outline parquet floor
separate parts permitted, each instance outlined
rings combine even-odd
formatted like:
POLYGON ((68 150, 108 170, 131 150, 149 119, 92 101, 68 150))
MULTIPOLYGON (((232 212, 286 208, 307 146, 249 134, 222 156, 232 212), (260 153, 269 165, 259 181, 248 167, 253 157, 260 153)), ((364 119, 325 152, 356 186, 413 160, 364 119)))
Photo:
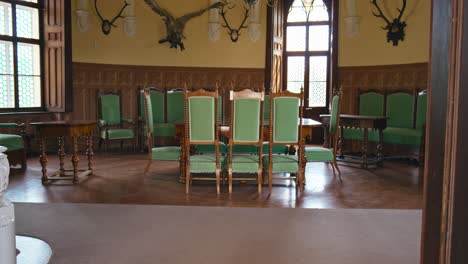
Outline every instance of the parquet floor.
MULTIPOLYGON (((264 188, 262 195, 258 195, 256 185, 252 183, 234 185, 232 197, 228 195, 226 188, 218 198, 213 182, 194 182, 191 195, 185 196, 185 185, 178 182, 179 170, 178 163, 155 161, 146 177, 142 173, 146 162, 144 154, 122 154, 116 153, 106 154, 100 153, 95 156, 95 175, 89 177, 76 186, 68 184, 43 186, 40 180, 41 175, 39 162, 36 158, 28 160, 28 168, 25 172, 13 171, 10 177, 10 186, 6 194, 13 202, 94 203, 181 205, 249 207, 324 208, 356 208, 417 209, 422 207, 422 169, 404 161, 386 161, 383 168, 364 170, 360 168, 342 165, 343 183, 334 177, 331 167, 324 163, 312 163, 307 165, 306 174, 306 188, 303 194, 297 193, 295 187, 288 182, 275 182, 272 194, 268 194, 268 188, 264 188)), ((57 167, 58 160, 50 155, 49 168, 57 167)))

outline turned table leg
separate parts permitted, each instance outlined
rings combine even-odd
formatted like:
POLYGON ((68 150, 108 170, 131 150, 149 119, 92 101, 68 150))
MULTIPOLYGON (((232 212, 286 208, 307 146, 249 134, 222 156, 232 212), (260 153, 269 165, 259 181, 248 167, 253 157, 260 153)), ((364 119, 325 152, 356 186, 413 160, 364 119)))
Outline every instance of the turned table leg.
POLYGON ((88 170, 92 171, 91 172, 92 174, 93 168, 93 160, 94 156, 93 145, 93 137, 91 136, 87 136, 86 139, 87 147, 86 156, 87 154, 88 164, 88 170))
POLYGON ((45 137, 42 137, 41 135, 40 142, 40 159, 39 159, 42 169, 42 184, 43 184, 47 183, 48 179, 47 174, 47 164, 48 160, 47 159, 46 150, 45 137))
POLYGON ((383 166, 383 133, 382 129, 380 129, 378 130, 379 134, 379 142, 377 146, 377 165, 379 166, 383 166))
POLYGON ((366 127, 364 130, 364 138, 362 144, 362 162, 361 167, 364 168, 368 168, 368 130, 366 127))
POLYGON ((60 176, 64 176, 65 175, 64 162, 65 153, 64 146, 64 137, 59 137, 58 140, 59 148, 58 153, 59 159, 59 163, 60 169, 59 167, 60 172, 60 176))
POLYGON ((339 132, 339 138, 338 142, 339 146, 338 154, 340 158, 340 159, 344 159, 344 131, 343 127, 339 127, 340 131, 339 132))
POLYGON ((78 164, 79 160, 78 153, 78 138, 75 136, 73 136, 72 139, 72 144, 73 150, 72 161, 71 159, 73 166, 73 183, 77 183, 78 181, 78 164))

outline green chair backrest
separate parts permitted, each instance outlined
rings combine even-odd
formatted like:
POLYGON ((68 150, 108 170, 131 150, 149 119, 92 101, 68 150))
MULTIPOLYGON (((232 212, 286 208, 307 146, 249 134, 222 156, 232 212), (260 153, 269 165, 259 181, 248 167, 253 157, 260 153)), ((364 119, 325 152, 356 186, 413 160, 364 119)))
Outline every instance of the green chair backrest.
POLYGON ((258 142, 260 137, 260 115, 261 99, 257 98, 234 98, 233 103, 233 142, 258 142))
POLYGON ((269 123, 270 113, 270 97, 269 95, 265 95, 264 100, 264 109, 263 116, 264 124, 268 124, 269 123))
MULTIPOLYGON (((150 96, 152 104, 153 122, 154 123, 158 124, 165 123, 165 102, 164 93, 159 91, 151 90, 150 91, 150 96)), ((143 89, 140 93, 140 117, 142 120, 146 120, 146 117, 144 103, 144 93, 143 89)))
POLYGON ((112 125, 121 123, 120 97, 119 95, 107 94, 109 95, 100 95, 101 105, 101 119, 105 121, 109 124, 112 125))
POLYGON ((153 99, 150 91, 150 93, 145 95, 143 92, 143 96, 144 98, 143 105, 143 111, 145 114, 146 119, 145 122, 147 126, 148 124, 151 133, 153 134, 154 132, 154 122, 151 121, 154 120, 153 111, 153 99), (145 102, 148 111, 146 116, 145 106, 145 102))
POLYGON ((361 94, 359 100, 359 114, 361 115, 374 116, 383 116, 384 114, 384 96, 385 95, 374 92, 368 92, 361 94))
POLYGON ((167 94, 167 122, 170 123, 183 123, 184 117, 184 95, 183 91, 169 91, 167 94))
POLYGON ((339 95, 335 95, 334 97, 333 95, 332 101, 330 117, 330 123, 329 132, 332 136, 333 135, 337 132, 338 127, 339 113, 340 96, 339 95))
POLYGON ((190 142, 197 142, 204 143, 215 142, 215 98, 208 96, 192 96, 188 98, 188 104, 189 138, 190 142))
POLYGON ((416 128, 421 129, 426 123, 427 102, 427 93, 425 92, 423 92, 418 95, 417 107, 416 118, 416 128))
POLYGON ((296 97, 281 96, 279 97, 274 97, 271 103, 273 104, 272 108, 273 112, 273 143, 298 143, 299 117, 300 99, 296 97))
POLYGON ((387 125, 390 127, 409 128, 413 128, 413 119, 414 99, 412 95, 405 93, 395 93, 387 96, 387 107, 386 116, 388 117, 388 121, 387 125))

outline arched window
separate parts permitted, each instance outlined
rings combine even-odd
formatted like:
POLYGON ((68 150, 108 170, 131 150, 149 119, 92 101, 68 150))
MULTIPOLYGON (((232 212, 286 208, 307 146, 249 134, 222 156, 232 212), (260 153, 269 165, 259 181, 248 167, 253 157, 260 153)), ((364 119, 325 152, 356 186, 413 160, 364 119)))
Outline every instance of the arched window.
POLYGON ((286 35, 285 68, 286 72, 285 76, 287 89, 293 92, 299 92, 300 88, 304 87, 306 107, 317 108, 324 108, 328 107, 328 96, 330 76, 330 51, 331 45, 330 24, 330 13, 326 4, 321 0, 295 0, 288 12, 286 23, 286 35))

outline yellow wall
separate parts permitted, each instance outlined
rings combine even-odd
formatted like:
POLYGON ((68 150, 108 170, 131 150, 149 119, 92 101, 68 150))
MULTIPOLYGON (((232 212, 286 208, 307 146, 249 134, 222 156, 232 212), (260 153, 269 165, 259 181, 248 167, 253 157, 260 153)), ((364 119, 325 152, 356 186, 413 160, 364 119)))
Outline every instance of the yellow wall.
MULTIPOLYGON (((263 68, 265 64, 265 54, 266 8, 264 2, 261 10, 262 38, 257 42, 251 42, 245 29, 237 43, 232 43, 224 30, 218 43, 208 40, 208 13, 189 21, 184 32, 187 37, 184 42, 186 48, 185 52, 169 48, 167 43, 158 45, 158 40, 165 36, 165 27, 161 18, 155 13, 141 0, 136 0, 137 34, 132 37, 126 36, 123 31, 122 19, 117 21, 118 28, 113 28, 111 34, 106 36, 101 32, 100 23, 93 6, 94 1, 89 0, 89 6, 91 27, 89 31, 84 33, 78 32, 75 19, 75 12, 73 12, 73 61, 95 63, 133 65, 213 67, 263 68)), ((357 0, 357 13, 361 18, 359 34, 352 38, 348 37, 344 28, 344 17, 348 15, 345 7, 346 1, 340 1, 339 66, 356 66, 401 64, 423 62, 427 62, 429 53, 430 9, 431 0, 414 0, 408 1, 407 9, 403 18, 407 23, 405 40, 396 47, 386 41, 386 32, 379 27, 384 25, 383 20, 377 18, 372 15, 372 7, 369 0, 357 0)), ((157 0, 159 4, 177 16, 208 6, 209 0, 157 0)), ((102 14, 106 17, 115 16, 124 0, 99 0, 98 3, 102 14)), ((382 0, 384 10, 388 14, 396 15, 395 8, 401 6, 401 0, 382 0)), ((239 25, 242 17, 242 10, 239 6, 228 15, 235 25, 239 25)), ((73 0, 73 10, 75 10, 77 0, 73 0)), ((243 0, 230 0, 240 2, 243 0)))
MULTIPOLYGON (((379 65, 404 64, 410 63, 427 62, 429 56, 430 34, 430 20, 431 0, 411 0, 407 1, 407 7, 403 19, 407 23, 405 40, 395 47, 390 43, 386 43, 386 32, 379 27, 386 25, 383 20, 372 15, 374 9, 369 0, 356 0, 357 12, 361 18, 360 27, 360 33, 353 38, 347 37, 344 25, 344 17, 348 15, 344 3, 347 1, 340 1, 342 4, 340 8, 339 51, 339 66, 356 66, 379 65)), ((388 19, 396 17, 397 12, 394 8, 401 7, 402 0, 383 0, 379 1, 385 14, 392 14, 391 16, 387 15, 388 19)))
MULTIPOLYGON (((265 31, 266 9, 264 5, 261 12, 262 36, 258 42, 252 42, 249 38, 247 30, 243 29, 237 43, 232 43, 224 27, 222 32, 221 39, 217 42, 211 42, 208 37, 208 12, 199 17, 190 20, 186 25, 184 33, 187 38, 183 41, 186 48, 185 52, 170 48, 168 43, 158 44, 159 39, 165 37, 165 26, 160 16, 153 12, 143 0, 135 0, 135 9, 137 20, 137 34, 129 38, 123 31, 123 20, 119 19, 116 23, 118 27, 112 29, 111 33, 106 36, 101 32, 99 20, 94 9, 94 1, 90 0, 88 5, 90 13, 89 20, 92 24, 88 32, 79 32, 76 25, 75 12, 77 0, 73 0, 73 28, 72 32, 73 46, 73 62, 134 65, 169 66, 218 67, 264 68, 265 62, 265 31)), ((209 0, 156 0, 161 6, 177 17, 208 6, 209 0)), ((116 16, 124 0, 99 0, 98 4, 100 12, 106 18, 116 16)), ((231 26, 239 26, 243 10, 239 4, 236 9, 231 10, 228 15, 231 26)))

